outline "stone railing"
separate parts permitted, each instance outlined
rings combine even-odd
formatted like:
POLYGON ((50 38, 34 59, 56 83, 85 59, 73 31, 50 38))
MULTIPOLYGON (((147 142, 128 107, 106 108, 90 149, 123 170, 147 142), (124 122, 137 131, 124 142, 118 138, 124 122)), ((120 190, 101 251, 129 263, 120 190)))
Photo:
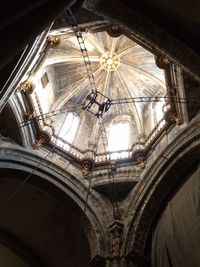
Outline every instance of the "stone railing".
MULTIPOLYGON (((161 133, 163 129, 166 125, 166 123, 164 119, 162 119, 152 131, 146 139, 144 143, 134 143, 131 148, 132 149, 124 150, 112 151, 100 153, 97 153, 95 157, 95 162, 105 162, 109 160, 117 160, 131 158, 134 151, 140 150, 144 150, 148 148, 149 144, 154 141, 157 136, 161 133)), ((55 145, 62 149, 66 151, 75 157, 81 160, 82 159, 87 155, 88 150, 82 150, 63 139, 58 136, 54 135, 51 140, 55 145)))
POLYGON ((74 156, 80 159, 82 159, 84 157, 85 153, 86 152, 82 150, 71 144, 65 140, 59 137, 54 135, 55 136, 53 136, 51 141, 57 146, 62 149, 68 152, 74 156))
POLYGON ((146 148, 147 147, 148 147, 149 144, 155 140, 155 139, 166 125, 166 122, 164 118, 160 120, 156 126, 155 126, 146 139, 144 144, 146 148))
POLYGON ((118 159, 129 158, 131 157, 132 151, 131 149, 127 150, 112 151, 101 153, 97 153, 95 159, 96 162, 102 162, 110 160, 118 159))

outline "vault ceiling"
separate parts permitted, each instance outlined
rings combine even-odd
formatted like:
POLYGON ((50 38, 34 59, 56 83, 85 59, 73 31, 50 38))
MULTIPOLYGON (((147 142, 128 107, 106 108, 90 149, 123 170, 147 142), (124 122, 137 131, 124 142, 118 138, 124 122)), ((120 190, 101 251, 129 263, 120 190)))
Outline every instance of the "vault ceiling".
MULTIPOLYGON (((165 88, 165 84, 163 71, 156 66, 154 56, 149 52, 128 38, 124 34, 117 38, 110 37, 107 32, 92 33, 88 32, 83 35, 84 40, 89 56, 96 83, 97 90, 104 94, 108 97, 114 99, 141 96, 151 96, 164 94, 165 88), (105 53, 110 53, 110 58, 112 61, 112 53, 119 59, 118 66, 110 71, 106 70, 106 61, 102 67, 101 60, 107 54, 105 53)), ((53 105, 55 108, 63 106, 67 101, 72 99, 75 104, 80 103, 82 99, 79 95, 87 95, 90 91, 89 83, 85 66, 78 42, 75 36, 69 35, 63 35, 59 46, 51 49, 43 66, 51 66, 55 72, 57 84, 56 83, 55 101, 53 105), (77 99, 73 96, 77 94, 77 99)))
MULTIPOLYGON (((131 98, 141 96, 164 96, 166 90, 164 72, 156 66, 154 55, 124 35, 114 38, 104 31, 95 33, 87 31, 83 33, 83 37, 88 53, 95 80, 97 90, 107 97, 111 99, 131 98)), ((52 110, 55 110, 70 105, 79 104, 83 103, 84 99, 91 91, 88 76, 81 51, 76 37, 70 30, 69 33, 61 36, 59 45, 50 49, 45 57, 42 68, 46 71, 48 75, 54 76, 52 87, 54 92, 54 96, 49 104, 52 110)), ((145 103, 132 103, 112 106, 111 112, 116 115, 123 113, 132 115, 136 122, 138 130, 142 128, 142 119, 145 103)))
MULTIPOLYGON (((154 55, 124 35, 123 34, 118 37, 112 37, 105 31, 93 33, 89 30, 83 32, 83 38, 91 64, 91 68, 93 73, 96 85, 97 91, 112 100, 137 97, 165 96, 166 90, 164 71, 158 68, 156 64, 154 55)), ((72 105, 82 104, 87 96, 91 93, 91 88, 86 68, 79 44, 76 37, 73 32, 69 29, 66 33, 59 36, 60 40, 59 45, 52 47, 48 50, 38 73, 42 73, 46 72, 51 83, 47 90, 46 96, 39 94, 43 108, 45 100, 49 110, 42 110, 45 112, 60 109, 72 105)), ((109 117, 121 115, 130 115, 137 128, 138 133, 144 132, 144 108, 150 103, 131 103, 127 104, 113 105, 105 115, 109 117)), ((57 129, 59 126, 54 125, 57 129)))

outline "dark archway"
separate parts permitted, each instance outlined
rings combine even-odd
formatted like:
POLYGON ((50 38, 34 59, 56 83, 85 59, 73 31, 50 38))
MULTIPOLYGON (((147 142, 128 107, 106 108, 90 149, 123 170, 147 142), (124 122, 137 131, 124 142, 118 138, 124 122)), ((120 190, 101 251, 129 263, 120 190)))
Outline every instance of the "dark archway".
POLYGON ((55 266, 64 267, 66 266, 73 267, 77 266, 84 267, 88 266, 88 262, 90 259, 90 249, 88 240, 84 231, 85 227, 86 221, 81 210, 73 200, 56 187, 45 181, 41 181, 40 177, 33 175, 29 181, 23 185, 17 193, 13 194, 27 175, 25 172, 8 169, 1 170, 0 187, 0 195, 1 199, 0 210, 0 227, 2 234, 0 237, 0 243, 13 251, 17 254, 30 266, 55 266), (7 242, 5 236, 9 236, 9 242, 7 242))
POLYGON ((15 115, 12 109, 8 103, 3 110, 0 115, 0 133, 2 136, 4 138, 12 142, 12 141, 22 146, 23 144, 23 143, 18 125, 16 119, 15 115))

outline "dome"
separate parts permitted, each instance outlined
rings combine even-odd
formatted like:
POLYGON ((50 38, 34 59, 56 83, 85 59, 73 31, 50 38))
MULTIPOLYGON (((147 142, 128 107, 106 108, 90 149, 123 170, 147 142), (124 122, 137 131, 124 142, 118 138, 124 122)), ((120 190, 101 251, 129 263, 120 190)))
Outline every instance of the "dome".
POLYGON ((82 31, 82 39, 83 43, 78 42, 77 37, 71 29, 66 28, 64 34, 51 32, 50 36, 56 35, 59 40, 58 44, 47 47, 43 57, 32 78, 35 89, 35 93, 31 96, 37 107, 35 109, 41 114, 51 114, 44 119, 41 127, 46 128, 50 127, 55 138, 52 138, 56 144, 69 151, 72 145, 81 151, 89 149, 89 143, 93 143, 97 144, 97 152, 102 153, 106 150, 117 150, 130 149, 134 144, 148 136, 157 123, 162 117, 162 108, 164 103, 158 103, 156 112, 155 104, 147 100, 147 98, 158 97, 164 97, 166 94, 165 72, 155 64, 155 56, 150 52, 123 34, 117 37, 111 37, 107 31, 101 31, 93 32, 89 30, 82 31), (120 134, 124 134, 124 139, 126 139, 126 145, 117 144, 121 142, 120 134), (108 145, 115 135, 116 145, 108 145), (102 132, 105 130, 107 149, 103 139, 102 132), (111 135, 112 129, 115 125, 115 133, 111 135), (101 129, 102 122, 104 130, 101 129))

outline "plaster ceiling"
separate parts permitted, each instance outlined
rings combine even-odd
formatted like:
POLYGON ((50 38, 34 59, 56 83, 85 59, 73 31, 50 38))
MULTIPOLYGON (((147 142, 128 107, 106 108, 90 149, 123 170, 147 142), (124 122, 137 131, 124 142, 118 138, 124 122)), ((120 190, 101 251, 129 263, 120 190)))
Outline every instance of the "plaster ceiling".
MULTIPOLYGON (((152 96, 156 94, 161 94, 165 89, 164 72, 156 66, 155 63, 154 55, 135 43, 124 35, 117 38, 110 37, 107 32, 92 33, 88 32, 82 35, 87 49, 96 83, 97 90, 101 92, 105 95, 113 99, 120 98, 140 96, 152 96), (115 70, 107 71, 101 66, 101 58, 108 52, 116 55, 119 59, 119 65, 115 70)), ((80 103, 90 90, 88 79, 84 62, 76 37, 72 35, 66 35, 62 36, 60 45, 50 50, 44 65, 54 68, 57 84, 56 97, 54 107, 62 107, 68 100, 72 100, 73 95, 73 103, 80 103), (75 97, 76 94, 80 97, 75 97), (82 99, 80 96, 81 92, 82 99)))
MULTIPOLYGON (((92 71, 94 76, 97 91, 104 95, 110 99, 117 99, 150 96, 164 96, 166 93, 166 88, 164 71, 158 68, 155 63, 155 59, 154 55, 124 35, 115 38, 110 36, 106 31, 93 33, 87 30, 83 35, 84 42, 86 47, 91 64, 92 71)), ((41 68, 43 73, 46 72, 51 83, 51 99, 49 91, 46 93, 47 97, 42 96, 42 106, 45 106, 43 102, 47 102, 48 110, 43 110, 43 112, 60 109, 71 105, 82 104, 87 96, 91 91, 91 89, 86 68, 79 44, 75 35, 69 29, 68 33, 59 36, 60 40, 59 46, 51 47, 46 54, 41 68)), ((106 115, 116 116, 121 115, 130 115, 136 126, 138 133, 142 133, 144 127, 143 116, 144 109, 150 103, 130 103, 128 104, 112 105, 106 115)))

